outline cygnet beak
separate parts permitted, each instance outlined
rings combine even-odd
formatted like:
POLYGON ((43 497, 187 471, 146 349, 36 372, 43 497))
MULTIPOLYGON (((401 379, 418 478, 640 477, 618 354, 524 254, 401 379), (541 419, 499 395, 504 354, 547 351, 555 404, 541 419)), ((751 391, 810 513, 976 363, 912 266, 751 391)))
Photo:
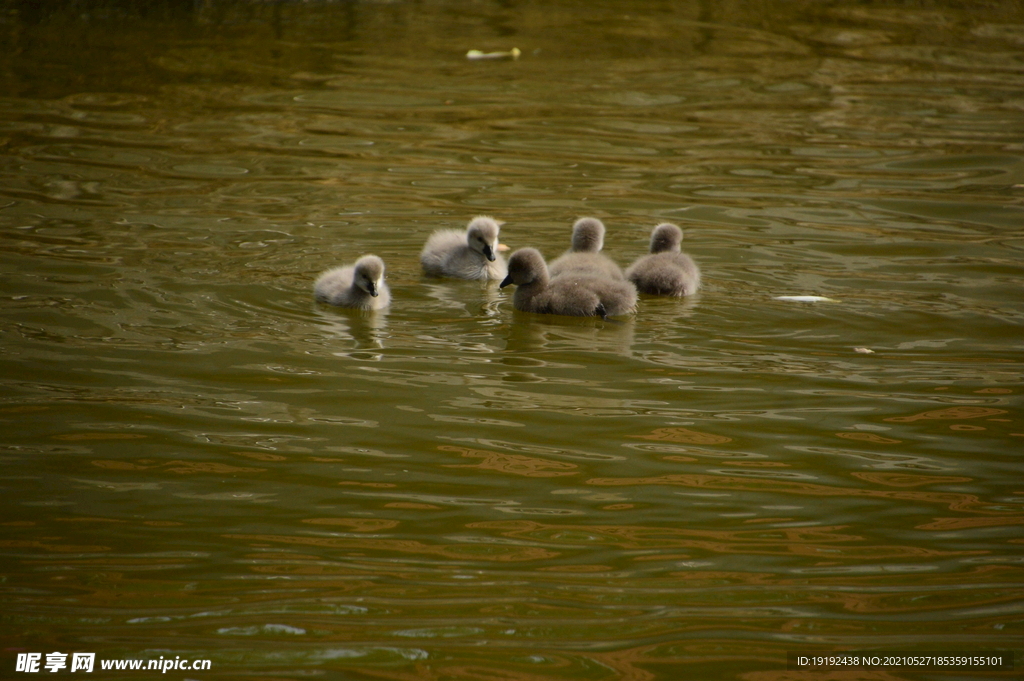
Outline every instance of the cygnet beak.
POLYGON ((497 258, 493 250, 490 245, 484 245, 483 253, 488 260, 493 262, 497 258))
POLYGON ((508 274, 499 285, 499 288, 504 288, 504 287, 513 283, 511 274, 508 274))
POLYGON ((376 282, 368 282, 368 291, 372 297, 377 297, 379 292, 378 287, 376 282))

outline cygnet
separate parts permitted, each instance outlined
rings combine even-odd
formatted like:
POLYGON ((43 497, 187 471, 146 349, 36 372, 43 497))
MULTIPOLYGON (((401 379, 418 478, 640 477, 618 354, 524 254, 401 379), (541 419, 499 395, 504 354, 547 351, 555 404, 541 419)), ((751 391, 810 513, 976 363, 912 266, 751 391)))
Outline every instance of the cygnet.
POLYGON ((653 229, 650 242, 650 254, 637 259, 625 272, 626 278, 635 284, 638 291, 646 294, 676 296, 691 295, 699 289, 701 282, 701 274, 697 265, 689 255, 681 252, 682 230, 676 225, 669 223, 661 223, 653 229))
POLYGON ((605 227, 601 220, 590 217, 584 217, 576 221, 573 228, 571 247, 567 252, 550 263, 549 272, 552 278, 569 272, 592 274, 620 280, 625 278, 618 265, 601 253, 604 241, 605 227))
POLYGON ((548 314, 579 316, 598 316, 603 317, 635 313, 637 294, 634 286, 628 281, 575 272, 568 272, 554 278, 550 277, 547 266, 540 252, 532 248, 524 248, 513 253, 508 262, 508 275, 501 283, 501 288, 514 283, 517 287, 513 297, 513 306, 520 311, 548 314))
POLYGON ((323 272, 314 283, 314 292, 316 300, 340 307, 368 310, 377 310, 388 306, 391 298, 389 288, 384 280, 385 266, 382 259, 374 255, 365 255, 351 265, 334 268, 323 272))
POLYGON ((454 230, 437 230, 429 237, 420 255, 421 264, 425 273, 432 276, 480 280, 502 280, 507 273, 506 263, 500 254, 498 240, 500 223, 488 216, 479 216, 472 219, 465 232, 454 230))

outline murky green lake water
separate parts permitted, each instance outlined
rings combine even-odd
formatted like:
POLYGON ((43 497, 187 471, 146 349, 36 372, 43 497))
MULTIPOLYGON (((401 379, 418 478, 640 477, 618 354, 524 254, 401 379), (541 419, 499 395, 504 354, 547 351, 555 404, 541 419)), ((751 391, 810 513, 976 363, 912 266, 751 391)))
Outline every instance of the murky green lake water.
POLYGON ((53 6, 0 1, 0 259, 0 339, 2 677, 33 678, 15 670, 19 654, 96 652, 94 678, 450 680, 897 679, 1013 678, 1024 662, 1024 425, 1021 407, 1024 333, 1024 9, 1013 1, 967 10, 954 3, 559 2, 81 3, 53 6), (558 256, 577 216, 596 215, 608 225, 606 252, 624 266, 645 251, 652 226, 676 221, 706 278, 702 292, 683 301, 643 297, 637 315, 621 323, 533 316, 513 311, 510 288, 422 277, 417 253, 432 230, 461 227, 477 213, 504 219, 502 242, 558 256), (1017 671, 917 669, 787 670, 787 652, 1018 651, 1017 671), (382 315, 351 313, 313 303, 315 275, 372 251, 386 260, 394 304, 382 315), (100 659, 210 659, 209 671, 104 672, 100 659), (517 61, 467 61, 466 50, 522 50, 517 61), (780 300, 806 294, 833 302, 780 300))

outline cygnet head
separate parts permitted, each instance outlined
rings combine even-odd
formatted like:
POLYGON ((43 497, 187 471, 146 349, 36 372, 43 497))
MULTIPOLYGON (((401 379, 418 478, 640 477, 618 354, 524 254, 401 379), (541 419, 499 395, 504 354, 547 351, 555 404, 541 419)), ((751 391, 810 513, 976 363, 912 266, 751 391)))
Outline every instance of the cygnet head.
POLYGON ((477 216, 469 224, 467 230, 467 243, 471 249, 482 254, 489 261, 495 261, 497 254, 500 223, 491 217, 485 216, 477 216))
POLYGON ((650 253, 669 252, 680 252, 683 236, 682 230, 676 225, 669 223, 662 223, 654 228, 651 235, 650 246, 650 253))
POLYGON ((513 253, 508 260, 508 274, 500 285, 501 289, 510 284, 519 286, 526 285, 542 279, 547 280, 547 266, 542 256, 538 250, 533 248, 523 248, 513 253))
POLYGON ((374 297, 378 296, 383 283, 384 274, 385 268, 383 260, 377 256, 371 255, 361 257, 355 264, 353 284, 374 297))
POLYGON ((605 233, 605 227, 601 220, 590 217, 584 217, 576 221, 573 227, 572 242, 571 250, 575 252, 598 252, 602 250, 605 233))

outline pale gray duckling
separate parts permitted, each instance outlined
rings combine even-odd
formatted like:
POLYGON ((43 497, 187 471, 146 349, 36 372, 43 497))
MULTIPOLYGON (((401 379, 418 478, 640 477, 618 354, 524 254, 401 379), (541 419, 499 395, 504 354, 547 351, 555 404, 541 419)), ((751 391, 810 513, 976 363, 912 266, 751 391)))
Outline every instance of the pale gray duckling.
POLYGON ((353 265, 338 267, 325 271, 319 276, 314 285, 314 293, 316 300, 340 307, 368 310, 377 310, 388 306, 391 299, 389 288, 384 280, 385 266, 382 259, 374 255, 366 255, 357 260, 353 265))
POLYGON ((699 268, 690 256, 681 252, 682 230, 676 225, 669 223, 661 223, 653 229, 650 241, 650 254, 639 258, 627 268, 625 274, 626 278, 635 284, 638 291, 646 294, 676 296, 690 295, 696 292, 701 284, 701 276, 699 268))
POLYGON ((508 262, 508 274, 501 283, 501 288, 513 283, 517 286, 513 299, 513 306, 520 311, 547 314, 578 316, 598 316, 603 317, 635 313, 637 297, 635 287, 628 281, 575 272, 568 272, 554 278, 550 277, 548 268, 540 252, 532 248, 524 248, 513 253, 508 262))
POLYGON ((624 279, 623 272, 615 262, 600 252, 604 245, 605 227, 600 219, 585 216, 576 221, 573 227, 571 248, 548 265, 550 276, 556 277, 568 272, 588 273, 620 280, 624 279))
POLYGON ((425 273, 432 276, 479 280, 502 280, 507 273, 507 266, 499 251, 499 238, 500 223, 491 217, 477 216, 470 221, 465 232, 450 229, 435 231, 428 239, 420 255, 421 264, 425 273))

